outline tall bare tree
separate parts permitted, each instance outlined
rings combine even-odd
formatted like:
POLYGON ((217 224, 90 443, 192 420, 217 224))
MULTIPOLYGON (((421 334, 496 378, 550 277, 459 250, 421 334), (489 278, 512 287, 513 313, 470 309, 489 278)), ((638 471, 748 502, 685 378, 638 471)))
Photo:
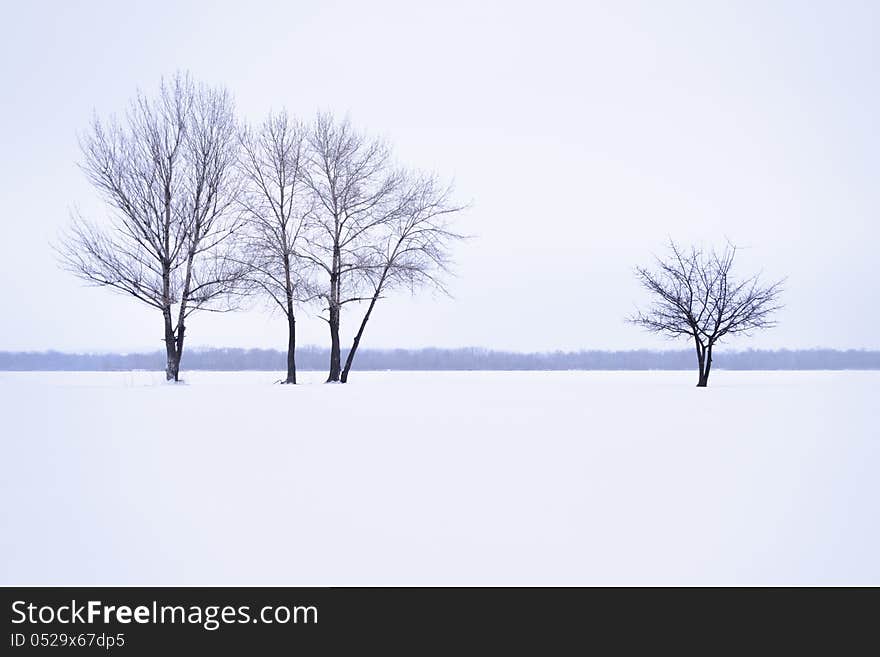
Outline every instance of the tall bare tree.
POLYGON ((98 223, 77 216, 56 247, 63 267, 89 283, 112 288, 159 310, 163 315, 167 380, 178 381, 187 319, 197 310, 226 311, 245 272, 232 251, 240 217, 236 204, 240 184, 236 169, 237 131, 232 98, 226 90, 195 83, 188 74, 178 74, 169 80, 162 80, 157 97, 151 98, 139 93, 122 120, 94 118, 90 131, 81 140, 83 172, 112 211, 109 222, 98 223))
POLYGON ((392 163, 390 149, 382 140, 369 138, 355 130, 347 120, 338 121, 330 114, 320 114, 308 134, 308 162, 305 179, 313 195, 315 208, 310 215, 300 255, 319 272, 324 281, 318 294, 326 301, 331 342, 328 382, 339 382, 341 371, 340 327, 342 309, 349 303, 370 299, 362 294, 367 272, 371 267, 370 244, 382 226, 402 211, 404 176, 392 163))
POLYGON ((780 309, 779 298, 782 291, 782 281, 766 284, 760 283, 758 275, 738 280, 731 274, 737 249, 729 244, 722 252, 707 251, 694 247, 686 251, 670 241, 670 255, 665 258, 657 258, 656 269, 636 268, 636 274, 643 287, 653 295, 654 301, 650 308, 631 317, 630 321, 651 331, 674 338, 684 336, 694 340, 699 370, 697 387, 706 387, 711 369, 713 347, 727 335, 746 334, 775 326, 774 313, 780 309))
POLYGON ((302 242, 304 223, 312 208, 312 201, 303 179, 305 163, 304 146, 306 128, 283 112, 269 117, 258 129, 245 128, 242 132, 240 164, 245 183, 241 201, 246 217, 246 236, 243 241, 251 279, 285 315, 288 326, 287 373, 284 383, 296 384, 296 304, 307 299, 309 288, 297 250, 302 242))
POLYGON ((460 240, 463 236, 449 229, 449 216, 465 208, 450 201, 451 188, 440 186, 434 177, 414 176, 399 191, 401 198, 395 205, 399 210, 388 215, 366 250, 363 270, 370 295, 367 307, 354 338, 341 374, 341 382, 346 383, 363 334, 377 301, 387 292, 397 287, 406 287, 413 291, 419 286, 430 285, 445 291, 440 275, 448 271, 449 251, 452 242, 460 240))

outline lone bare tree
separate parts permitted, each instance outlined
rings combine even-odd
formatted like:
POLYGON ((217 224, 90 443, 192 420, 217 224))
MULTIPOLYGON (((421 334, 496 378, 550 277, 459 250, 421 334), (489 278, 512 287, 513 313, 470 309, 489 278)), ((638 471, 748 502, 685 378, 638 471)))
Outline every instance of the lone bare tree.
POLYGON ((411 178, 400 191, 400 201, 394 204, 398 211, 387 215, 381 226, 381 234, 376 236, 366 250, 363 271, 370 293, 369 302, 347 356, 341 375, 341 382, 346 383, 360 342, 376 303, 387 292, 397 287, 406 287, 413 291, 423 285, 430 285, 445 291, 440 275, 448 271, 450 244, 464 237, 449 228, 449 216, 465 208, 450 201, 451 188, 440 186, 434 177, 418 176, 411 178))
POLYGON ((285 315, 288 325, 287 371, 285 383, 296 384, 296 307, 298 302, 307 300, 308 286, 297 250, 302 242, 304 222, 312 207, 303 178, 305 162, 304 148, 305 127, 282 112, 271 116, 257 129, 242 129, 240 166, 246 183, 240 200, 246 216, 244 246, 251 280, 285 315))
POLYGON ((405 182, 402 172, 393 166, 390 149, 382 140, 369 138, 356 131, 347 120, 338 121, 330 114, 319 114, 308 134, 308 162, 305 179, 312 193, 315 207, 309 216, 300 256, 318 270, 324 280, 318 295, 326 301, 331 342, 328 382, 339 382, 341 371, 340 325, 342 311, 346 304, 369 299, 361 294, 367 273, 371 266, 370 253, 372 241, 379 229, 400 212, 404 197, 399 193, 405 182))
POLYGON ((670 241, 670 255, 664 259, 658 258, 655 270, 636 268, 636 274, 643 287, 654 295, 654 303, 647 311, 638 313, 629 320, 651 331, 674 338, 684 336, 693 339, 697 355, 699 374, 697 387, 706 387, 711 369, 713 348, 725 335, 750 334, 754 330, 776 326, 773 314, 782 307, 778 302, 782 289, 782 281, 761 285, 758 275, 737 281, 731 273, 737 248, 728 244, 722 252, 708 251, 693 247, 687 252, 670 241))
POLYGON ((245 273, 238 258, 231 256, 240 217, 236 204, 240 182, 236 167, 238 142, 233 100, 226 90, 195 83, 187 74, 177 74, 170 80, 163 80, 155 99, 138 94, 122 121, 94 119, 89 132, 81 139, 82 170, 112 211, 109 223, 101 224, 77 216, 56 247, 63 267, 89 283, 112 288, 159 310, 163 316, 167 380, 178 381, 187 318, 197 310, 223 311, 231 308, 230 301, 245 273))

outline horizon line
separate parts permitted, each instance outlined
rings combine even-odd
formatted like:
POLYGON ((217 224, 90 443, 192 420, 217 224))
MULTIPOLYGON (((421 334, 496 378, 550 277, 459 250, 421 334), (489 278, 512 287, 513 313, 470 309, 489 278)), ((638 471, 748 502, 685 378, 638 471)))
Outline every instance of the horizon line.
MULTIPOLYGON (((491 353, 530 356, 565 354, 599 353, 614 354, 647 352, 660 354, 664 353, 693 352, 692 347, 677 347, 659 348, 655 347, 619 348, 594 348, 590 347, 537 350, 524 350, 477 346, 470 345, 453 347, 428 346, 416 347, 361 347, 357 353, 372 352, 477 351, 491 353)), ((86 356, 111 356, 150 355, 163 352, 162 348, 142 348, 113 350, 103 349, 74 349, 68 350, 50 347, 38 349, 0 349, 0 354, 52 354, 86 356)), ((844 353, 853 352, 880 353, 880 347, 838 347, 812 346, 810 347, 730 347, 719 350, 718 354, 727 353, 746 353, 815 352, 820 351, 844 353)), ((285 349, 269 347, 195 346, 191 346, 185 353, 200 353, 214 351, 252 351, 286 353, 285 349)), ((296 351, 329 351, 329 346, 306 344, 296 347, 296 351)), ((349 350, 343 346, 342 351, 349 350)))

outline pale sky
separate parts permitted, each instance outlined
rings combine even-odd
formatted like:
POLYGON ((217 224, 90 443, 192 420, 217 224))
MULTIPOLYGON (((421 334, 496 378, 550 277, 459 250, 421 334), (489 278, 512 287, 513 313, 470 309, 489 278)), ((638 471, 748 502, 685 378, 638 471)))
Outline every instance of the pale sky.
MULTIPOLYGON (((88 288, 56 266, 49 244, 76 208, 99 220, 105 213, 77 166, 77 134, 87 127, 91 114, 121 112, 139 87, 152 92, 162 76, 183 68, 207 83, 227 85, 248 120, 283 107, 307 119, 321 108, 349 115, 357 125, 390 139, 402 161, 454 179, 460 200, 473 202, 458 228, 476 237, 457 249, 453 298, 397 296, 380 303, 364 338, 363 347, 479 346, 521 350, 687 346, 650 336, 623 320, 645 297, 631 273, 672 237, 683 243, 740 244, 743 270, 763 270, 769 278, 789 277, 779 327, 735 346, 880 348, 880 287, 876 270, 880 184, 880 2, 272 2, 152 2, 5 2, 0 43, 0 186, 4 231, 0 246, 3 304, 0 316, 0 350, 137 350, 162 348, 161 318, 156 311, 104 289, 88 288)), ((284 320, 259 308, 233 315, 196 314, 187 325, 189 346, 286 347, 284 320)), ((300 311, 300 344, 327 344, 326 326, 310 311, 300 311)))

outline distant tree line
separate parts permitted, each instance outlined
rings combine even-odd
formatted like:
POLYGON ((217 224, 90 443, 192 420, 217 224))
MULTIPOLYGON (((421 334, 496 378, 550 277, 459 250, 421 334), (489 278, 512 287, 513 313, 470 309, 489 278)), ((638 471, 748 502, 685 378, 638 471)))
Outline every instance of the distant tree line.
MULTIPOLYGON (((359 354, 360 370, 436 371, 441 370, 517 370, 524 371, 547 370, 554 371, 577 370, 687 370, 693 367, 694 352, 689 349, 656 351, 652 350, 608 351, 591 350, 572 352, 522 353, 474 348, 428 349, 364 349, 359 354)), ((716 355, 716 368, 731 370, 880 370, 880 351, 818 349, 796 350, 783 349, 731 351, 716 355)), ((162 369, 165 352, 126 354, 78 354, 50 351, 46 352, 0 352, 0 371, 114 371, 138 369, 153 370, 162 369)), ((194 349, 188 355, 188 366, 194 370, 235 371, 249 370, 266 371, 285 371, 287 352, 268 349, 194 349)), ((330 351, 326 348, 307 346, 300 348, 298 355, 300 370, 317 371, 325 370, 330 351)))

